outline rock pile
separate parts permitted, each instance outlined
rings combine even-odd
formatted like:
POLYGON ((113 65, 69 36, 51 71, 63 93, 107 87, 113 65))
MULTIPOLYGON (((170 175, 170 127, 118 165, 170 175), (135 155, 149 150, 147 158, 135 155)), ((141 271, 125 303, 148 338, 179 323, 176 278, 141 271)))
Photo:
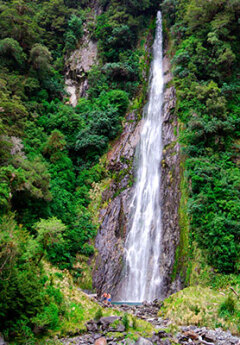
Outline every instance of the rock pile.
POLYGON ((111 316, 109 317, 103 317, 98 321, 90 320, 86 325, 88 331, 91 332, 123 332, 125 331, 125 327, 122 321, 122 318, 117 316, 111 316))
POLYGON ((181 331, 177 335, 178 343, 183 345, 190 344, 195 345, 193 344, 199 345, 203 344, 204 345, 240 345, 240 338, 232 336, 230 332, 226 332, 224 331, 220 328, 218 328, 214 330, 210 330, 205 327, 201 328, 199 328, 195 326, 190 326, 186 327, 181 327, 181 331))

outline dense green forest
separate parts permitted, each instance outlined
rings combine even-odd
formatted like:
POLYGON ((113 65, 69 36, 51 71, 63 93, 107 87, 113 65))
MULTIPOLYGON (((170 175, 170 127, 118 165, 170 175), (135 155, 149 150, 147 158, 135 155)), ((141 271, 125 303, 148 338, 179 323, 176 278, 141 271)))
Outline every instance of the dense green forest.
MULTIPOLYGON (((0 1, 0 132, 0 174, 1 178, 0 195, 0 291, 0 330, 8 337, 18 337, 30 335, 36 326, 46 331, 57 327, 59 318, 65 313, 62 301, 64 296, 49 281, 42 264, 44 258, 62 269, 72 269, 77 255, 82 254, 88 256, 93 254, 94 248, 90 241, 96 234, 96 226, 92 223, 88 208, 90 200, 89 193, 93 182, 97 182, 103 178, 106 173, 99 162, 99 158, 107 149, 110 141, 120 133, 122 121, 130 101, 137 92, 141 81, 140 54, 137 48, 139 34, 148 22, 158 3, 153 1, 101 1, 102 13, 94 20, 94 3, 90 1, 64 0, 36 1, 20 0, 0 1), (79 100, 77 107, 73 108, 67 104, 68 96, 64 90, 64 67, 65 59, 80 43, 85 30, 98 44, 98 65, 94 66, 88 76, 89 83, 88 98, 79 100)), ((74 270, 76 276, 82 273, 74 270)))
POLYGON ((240 172, 239 168, 240 136, 240 0, 127 0, 101 0, 97 3, 89 0, 5 0, 0 0, 0 246, 0 330, 7 339, 15 338, 19 344, 22 338, 34 339, 36 328, 41 335, 58 327, 61 318, 67 315, 63 294, 50 280, 43 263, 47 261, 63 270, 67 269, 76 277, 82 273, 73 267, 78 255, 91 256, 94 252, 93 240, 97 230, 88 209, 92 184, 101 181, 108 173, 99 160, 108 149, 112 140, 120 134, 124 117, 143 82, 141 59, 143 54, 138 45, 141 34, 155 17, 157 9, 162 8, 165 22, 165 33, 169 40, 173 71, 178 100, 177 112, 181 126, 181 140, 186 178, 189 182, 188 207, 190 223, 190 238, 207 254, 208 262, 217 272, 225 274, 240 272, 240 172), (98 45, 98 63, 89 71, 87 98, 80 98, 75 109, 68 104, 68 96, 64 89, 65 60, 81 43, 81 38, 87 33, 98 45), (102 13, 95 17, 94 6, 101 7, 102 13))
POLYGON ((235 0, 197 1, 167 1, 163 3, 163 8, 172 39, 172 46, 174 82, 176 86, 178 99, 178 117, 183 125, 183 131, 180 139, 186 159, 185 166, 185 173, 189 182, 189 203, 188 208, 191 225, 191 240, 195 240, 208 256, 208 261, 219 273, 239 273, 240 233, 240 181, 239 158, 240 120, 240 56, 239 52, 240 44, 239 28, 240 2, 235 0))

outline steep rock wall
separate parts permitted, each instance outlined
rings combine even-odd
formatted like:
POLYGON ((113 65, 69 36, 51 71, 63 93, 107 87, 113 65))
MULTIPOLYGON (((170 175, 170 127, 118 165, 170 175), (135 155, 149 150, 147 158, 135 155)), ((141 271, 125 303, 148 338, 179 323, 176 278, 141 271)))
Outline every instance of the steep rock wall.
MULTIPOLYGON (((176 92, 174 87, 172 86, 166 88, 164 93, 163 116, 163 142, 164 148, 161 166, 162 172, 161 194, 162 200, 162 221, 163 225, 162 246, 162 256, 160 262, 160 272, 163 277, 163 285, 162 296, 165 297, 181 289, 182 285, 181 279, 178 275, 173 282, 172 279, 172 272, 175 260, 176 249, 179 243, 180 230, 179 223, 180 186, 180 146, 178 140, 178 135, 179 131, 177 117, 175 110, 176 106, 176 92)), ((168 85, 172 78, 169 60, 165 55, 163 63, 165 84, 168 85)))
MULTIPOLYGON (((65 64, 66 68, 65 77, 65 86, 66 90, 69 95, 69 103, 74 107, 76 106, 79 98, 86 96, 86 92, 88 88, 88 73, 93 65, 97 63, 97 57, 98 51, 97 46, 97 42, 92 40, 90 32, 89 32, 86 24, 83 25, 84 33, 82 38, 78 44, 78 48, 71 53, 69 57, 66 57, 65 64)), ((92 6, 92 13, 88 15, 92 16, 91 20, 94 21, 96 20, 96 16, 101 13, 101 9, 99 6, 97 1, 93 1, 92 6)))
MULTIPOLYGON (((137 121, 136 115, 133 113, 128 116, 123 133, 108 155, 109 169, 119 173, 123 178, 119 181, 113 181, 109 189, 103 193, 103 199, 111 200, 106 209, 101 211, 101 223, 96 240, 96 246, 98 253, 96 264, 93 276, 93 283, 99 295, 103 291, 109 291, 116 299, 120 297, 121 283, 124 276, 124 244, 129 227, 128 223, 129 215, 129 207, 131 200, 133 188, 129 186, 133 180, 134 172, 133 162, 136 148, 140 138, 141 122, 137 121)), ((163 246, 162 255, 160 265, 160 272, 163 277, 164 285, 162 296, 164 297, 180 289, 182 285, 180 277, 177 277, 173 283, 171 280, 171 275, 175 259, 175 253, 179 240, 179 225, 178 212, 180 196, 179 183, 180 185, 180 151, 179 144, 177 140, 178 132, 178 127, 177 118, 175 113, 176 99, 175 88, 173 86, 165 88, 164 98, 163 115, 164 119, 163 128, 163 139, 164 147, 162 163, 162 183, 160 192, 162 197, 163 229, 163 236, 162 240, 163 246)), ((165 80, 166 87, 171 79, 169 59, 165 56, 164 60, 165 80)))
POLYGON ((117 176, 108 189, 104 191, 102 197, 104 201, 110 201, 106 209, 100 210, 101 224, 95 242, 95 246, 98 251, 93 277, 93 284, 99 295, 103 291, 109 291, 112 295, 116 295, 121 281, 121 277, 123 269, 123 265, 124 243, 126 238, 128 213, 132 194, 133 162, 134 153, 140 136, 141 122, 138 122, 136 113, 133 112, 127 116, 127 120, 122 134, 108 154, 108 169, 114 172, 117 176))
POLYGON ((96 63, 97 59, 97 43, 92 41, 89 37, 89 35, 85 33, 84 38, 81 42, 81 46, 73 52, 66 62, 67 68, 65 83, 66 85, 66 90, 70 97, 69 101, 71 105, 75 107, 79 98, 86 96, 86 92, 88 88, 88 82, 87 77, 88 73, 92 66, 96 63))

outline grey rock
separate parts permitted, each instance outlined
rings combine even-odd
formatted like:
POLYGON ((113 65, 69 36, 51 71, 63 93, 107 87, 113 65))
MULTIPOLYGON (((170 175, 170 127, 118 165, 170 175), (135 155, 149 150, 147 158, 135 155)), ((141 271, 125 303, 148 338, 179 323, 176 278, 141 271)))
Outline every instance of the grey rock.
POLYGON ((124 326, 121 322, 121 318, 117 316, 111 316, 109 317, 102 317, 100 320, 100 324, 102 325, 102 329, 103 331, 112 332, 123 332, 125 331, 125 327, 124 326), (112 324, 116 321, 120 321, 118 323, 112 324))
POLYGON ((136 345, 153 345, 153 343, 149 340, 142 337, 140 337, 136 343, 136 345))
POLYGON ((66 68, 67 70, 65 83, 67 92, 70 96, 70 104, 75 107, 79 98, 85 96, 88 88, 88 79, 87 81, 89 71, 93 65, 97 60, 97 44, 89 38, 89 34, 86 29, 83 36, 80 48, 76 49, 71 55, 66 62, 66 68))
POLYGON ((203 339, 207 341, 208 342, 215 342, 216 340, 216 334, 215 332, 211 330, 212 331, 208 331, 204 336, 203 339))
POLYGON ((120 320, 120 317, 116 316, 111 316, 107 317, 103 317, 100 319, 100 323, 104 325, 109 325, 115 321, 120 320))
POLYGON ((108 331, 111 332, 124 332, 125 330, 125 328, 123 324, 119 324, 119 325, 116 326, 118 327, 110 327, 112 326, 108 327, 108 331))
POLYGON ((107 345, 107 341, 105 337, 102 337, 98 339, 94 342, 94 345, 107 345))
POLYGON ((98 331, 98 327, 97 323, 92 320, 90 320, 90 321, 86 323, 87 330, 90 332, 96 332, 98 331))

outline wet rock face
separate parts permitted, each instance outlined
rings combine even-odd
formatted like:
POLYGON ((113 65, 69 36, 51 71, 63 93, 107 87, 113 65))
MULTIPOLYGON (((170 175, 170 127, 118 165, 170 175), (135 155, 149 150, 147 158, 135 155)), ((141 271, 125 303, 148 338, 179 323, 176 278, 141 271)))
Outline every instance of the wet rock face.
POLYGON ((181 280, 178 276, 175 282, 171 282, 171 275, 175 259, 175 254, 179 239, 179 234, 180 234, 178 213, 180 197, 180 146, 177 139, 178 131, 178 125, 177 118, 174 112, 176 104, 176 94, 174 86, 165 90, 164 98, 163 121, 163 141, 164 147, 161 165, 162 173, 161 190, 163 235, 162 236, 162 256, 160 262, 160 271, 163 278, 163 288, 162 295, 165 297, 172 293, 182 289, 182 284, 181 280))
POLYGON ((93 275, 93 284, 99 295, 104 291, 108 291, 114 296, 116 295, 121 278, 123 267, 124 244, 126 237, 128 215, 132 192, 132 187, 129 186, 133 173, 132 162, 136 146, 139 140, 139 136, 141 124, 137 120, 137 115, 133 112, 127 116, 126 122, 122 134, 108 154, 108 168, 119 176, 112 183, 109 188, 103 192, 102 197, 103 201, 112 200, 105 209, 100 210, 101 223, 95 243, 98 254, 93 275))

